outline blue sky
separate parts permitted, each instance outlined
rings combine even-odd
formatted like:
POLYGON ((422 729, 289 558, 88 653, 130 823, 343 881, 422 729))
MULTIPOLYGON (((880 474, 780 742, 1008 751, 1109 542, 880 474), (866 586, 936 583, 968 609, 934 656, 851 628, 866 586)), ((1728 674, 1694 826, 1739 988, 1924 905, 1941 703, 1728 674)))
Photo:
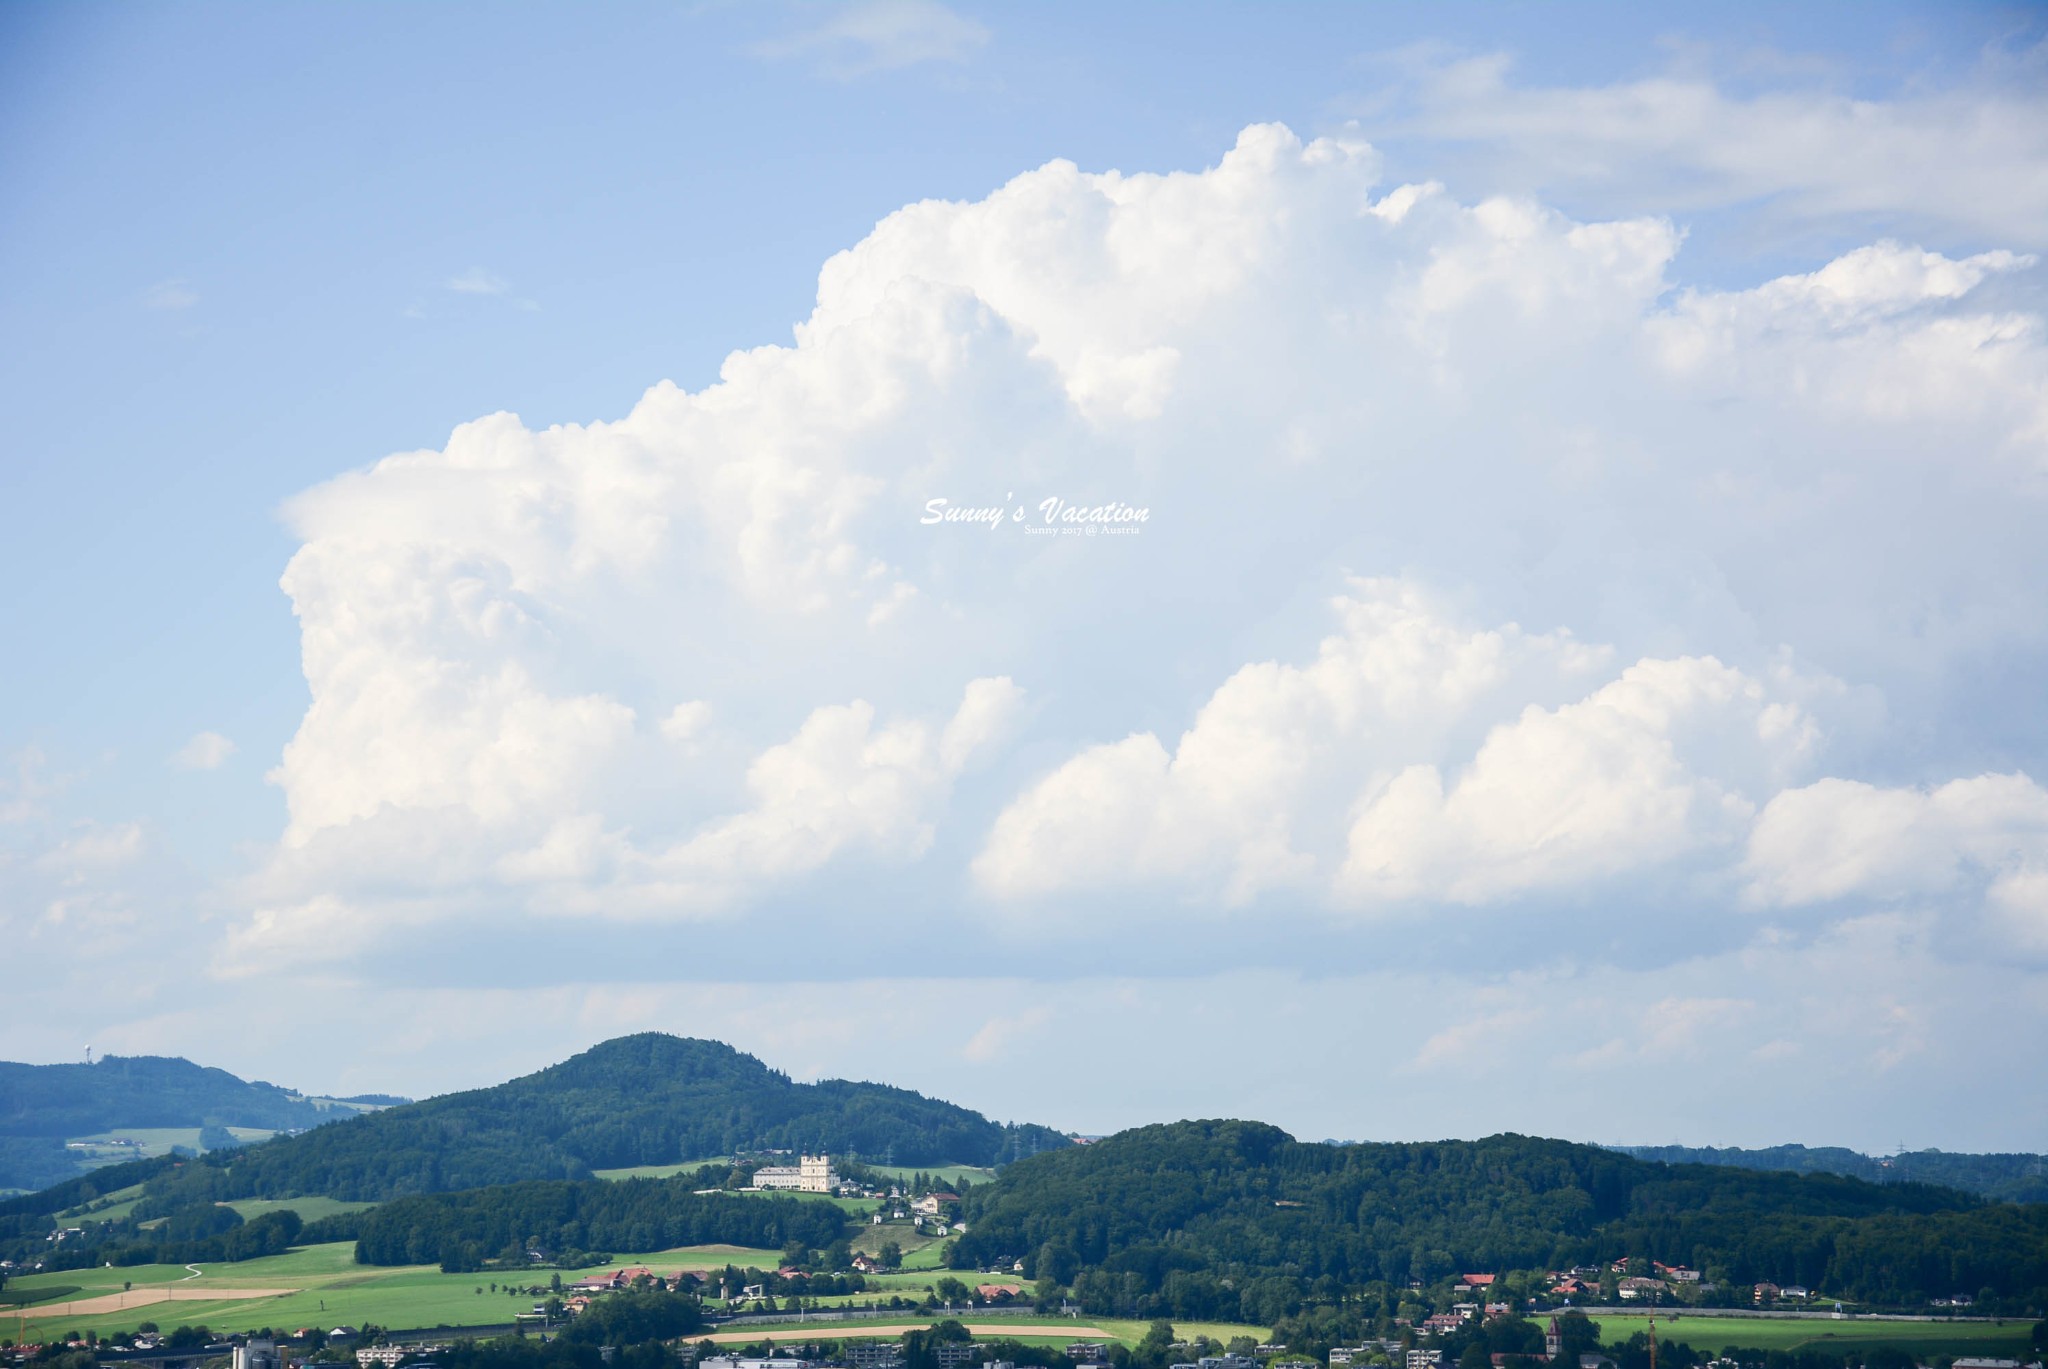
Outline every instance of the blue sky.
POLYGON ((2037 6, 1810 6, 1677 15, 1626 6, 982 6, 875 4, 683 7, 12 6, 0 18, 0 405, 14 428, 0 462, 0 752, 0 919, 37 1008, 4 1036, 11 1059, 158 1050, 310 1087, 424 1092, 482 1082, 640 1026, 721 1035, 799 1073, 868 1074, 1091 1132, 1163 1115, 1249 1113, 1316 1135, 1473 1134, 1506 1127, 1609 1139, 2042 1147, 2048 968, 2042 513, 2043 11, 2037 6), (916 522, 929 497, 1030 507, 1047 493, 1152 507, 1141 538, 1055 546, 916 522), (314 1020, 253 1042, 203 1006, 281 982, 372 1006, 375 1032, 338 1042, 314 1020), (1723 1072, 1750 1097, 1672 1099, 1643 1125, 1599 1109, 1643 1065, 1723 1072), (1076 1095, 1060 1065, 1102 1034, 1148 1083, 1076 1095), (1901 1099, 1953 1091, 1901 1138, 1901 1099), (442 454, 340 482, 394 452, 442 454), (2028 1048, 1986 1059, 1983 1031, 2028 1048))

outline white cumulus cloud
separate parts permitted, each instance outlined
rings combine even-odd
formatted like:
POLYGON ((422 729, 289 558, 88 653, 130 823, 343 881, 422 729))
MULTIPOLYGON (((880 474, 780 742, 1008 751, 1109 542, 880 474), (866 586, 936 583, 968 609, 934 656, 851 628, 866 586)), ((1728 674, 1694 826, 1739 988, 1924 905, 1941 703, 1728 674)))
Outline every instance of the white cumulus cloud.
MULTIPOLYGON (((1209 168, 1164 174, 1045 164, 972 201, 910 204, 821 266, 815 307, 784 344, 736 352, 703 384, 655 383, 624 416, 534 430, 509 413, 461 424, 439 448, 393 454, 299 494, 284 511, 300 545, 286 570, 311 702, 273 772, 290 814, 279 848, 245 886, 232 946, 242 962, 351 953, 402 927, 805 917, 831 939, 824 910, 967 909, 971 926, 1025 930, 1071 904, 1067 928, 1101 933, 1095 898, 1122 897, 1132 915, 1356 925, 1375 909, 1620 896, 1628 881, 1685 877, 1696 896, 1731 904, 1748 884, 1780 795, 1828 779, 1873 783, 1887 736, 1911 735, 1924 773, 1976 773, 1940 759, 2005 745, 1983 712, 1959 705, 1961 682, 2048 654, 2039 473, 2048 362, 2039 318, 2002 287, 2040 269, 2012 250, 1953 256, 1887 240, 1731 288, 1687 280, 1683 225, 1652 213, 1585 221, 1523 194, 1461 200, 1438 183, 1385 184, 1381 154, 1352 134, 1305 142, 1281 126, 1252 126, 1209 168), (1123 503, 1150 511, 1132 536, 1030 536, 1027 523, 921 524, 935 497, 961 508, 1123 503)), ((2030 865, 1997 886, 2008 905, 2031 899, 2030 865)))
POLYGON ((203 731, 196 734, 174 753, 170 759, 176 767, 189 770, 215 770, 238 750, 234 741, 217 732, 203 731))

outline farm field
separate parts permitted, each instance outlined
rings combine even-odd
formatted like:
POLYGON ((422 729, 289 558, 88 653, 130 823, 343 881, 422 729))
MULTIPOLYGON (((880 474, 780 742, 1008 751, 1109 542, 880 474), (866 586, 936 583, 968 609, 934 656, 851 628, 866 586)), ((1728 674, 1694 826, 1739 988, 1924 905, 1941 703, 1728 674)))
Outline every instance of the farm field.
MULTIPOLYGON (((975 1336, 1014 1338, 1028 1343, 1063 1344, 1076 1340, 1117 1340, 1134 1345, 1146 1335, 1150 1321, 1107 1318, 1082 1319, 964 1314, 957 1318, 975 1336)), ((830 1340, 896 1336, 907 1330, 929 1325, 929 1321, 891 1319, 860 1323, 791 1322, 750 1326, 716 1334, 713 1338, 721 1343, 742 1344, 765 1340, 830 1340)), ((1262 1342, 1271 1335, 1270 1328, 1226 1323, 1174 1322, 1176 1333, 1183 1337, 1203 1335, 1226 1343, 1235 1336, 1250 1336, 1262 1342)))
POLYGON ((635 1178, 664 1179, 673 1177, 679 1174, 691 1173, 707 1165, 729 1166, 731 1158, 722 1156, 669 1164, 650 1165, 594 1170, 590 1172, 597 1178, 614 1181, 635 1178))
POLYGON ((895 1179, 908 1181, 920 1172, 947 1184, 958 1184, 963 1177, 977 1185, 994 1180, 997 1172, 993 1169, 968 1165, 943 1164, 923 1166, 903 1166, 871 1165, 866 1167, 895 1179))
MULTIPOLYGON (((2032 1323, 2016 1320, 2003 1322, 1959 1321, 1921 1322, 1853 1318, 1841 1321, 1806 1319, 1675 1316, 1656 1315, 1658 1339, 1687 1344, 1700 1351, 1716 1353, 1729 1346, 1767 1350, 1789 1350, 1809 1345, 1853 1344, 1865 1348, 1887 1343, 1923 1356, 1941 1353, 2009 1358, 2026 1347, 2032 1323)), ((1590 1318, 1600 1325, 1602 1343, 1620 1342, 1645 1329, 1650 1314, 1600 1313, 1590 1318)))
MULTIPOLYGON (((1272 1328, 1255 1325, 1190 1321, 1173 1321, 1173 1326, 1177 1336, 1184 1338, 1203 1336, 1226 1344, 1236 1336, 1249 1336, 1261 1343, 1268 1341, 1272 1333, 1272 1328)), ((1097 1318, 1092 1323, 1108 1330, 1125 1343, 1135 1345, 1150 1330, 1151 1322, 1146 1320, 1105 1319, 1097 1318)))
MULTIPOLYGON (((97 1310, 40 1313, 34 1305, 4 1309, 5 1335, 35 1340, 52 1333, 93 1330, 104 1336, 152 1321, 164 1328, 189 1323, 230 1331, 365 1323, 406 1328, 504 1324, 531 1306, 532 1297, 510 1291, 490 1274, 443 1274, 437 1266, 375 1267, 354 1264, 352 1241, 297 1248, 282 1255, 230 1264, 86 1269, 25 1276, 8 1284, 9 1293, 28 1293, 39 1287, 65 1290, 60 1306, 70 1308, 89 1299, 113 1299, 117 1305, 96 1302, 97 1310), (176 1301, 118 1306, 121 1295, 159 1294, 168 1287, 176 1301)), ((728 1263, 774 1267, 779 1253, 726 1245, 617 1255, 611 1267, 641 1264, 664 1273, 684 1269, 715 1269, 728 1263)), ((534 1271, 533 1282, 545 1282, 551 1271, 534 1271)), ((576 1271, 561 1271, 567 1280, 579 1276, 576 1271)))
POLYGON ((97 1221, 118 1220, 127 1217, 141 1197, 143 1185, 135 1184, 105 1195, 82 1207, 72 1209, 59 1215, 64 1222, 74 1224, 79 1220, 87 1217, 97 1221))
POLYGON ((920 1235, 907 1223, 889 1223, 862 1228, 852 1239, 852 1249, 857 1253, 879 1255, 883 1244, 894 1241, 902 1253, 906 1269, 934 1269, 939 1267, 938 1256, 945 1243, 946 1237, 920 1235), (926 1263, 919 1262, 914 1256, 930 1261, 926 1263))
MULTIPOLYGON (((179 1145, 194 1151, 200 1150, 200 1127, 180 1128, 115 1128, 85 1136, 67 1138, 69 1142, 83 1144, 93 1148, 87 1153, 96 1159, 124 1159, 161 1156, 179 1145), (134 1147, 113 1145, 115 1140, 129 1140, 137 1143, 134 1147)), ((228 1127, 227 1131, 239 1141, 250 1142, 267 1139, 276 1133, 264 1128, 228 1127)))
POLYGON ((249 1199, 233 1200, 220 1204, 234 1210, 248 1221, 275 1211, 288 1210, 296 1212, 304 1222, 310 1222, 333 1215, 364 1211, 376 1206, 373 1202, 340 1200, 319 1196, 278 1199, 249 1199))

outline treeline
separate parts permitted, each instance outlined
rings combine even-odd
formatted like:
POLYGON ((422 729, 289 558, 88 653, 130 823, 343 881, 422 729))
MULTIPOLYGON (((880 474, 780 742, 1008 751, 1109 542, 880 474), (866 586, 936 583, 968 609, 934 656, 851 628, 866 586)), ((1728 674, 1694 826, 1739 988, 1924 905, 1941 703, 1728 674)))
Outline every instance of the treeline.
POLYGON ((687 1245, 726 1244, 778 1249, 797 1242, 808 1248, 825 1248, 841 1238, 845 1214, 835 1203, 786 1197, 699 1195, 677 1181, 631 1180, 623 1182, 531 1182, 395 1200, 359 1215, 356 1260, 369 1265, 440 1263, 448 1269, 479 1270, 487 1259, 508 1259, 524 1266, 530 1242, 551 1250, 655 1250, 687 1245))
POLYGON ((2028 1153, 1952 1153, 1934 1149, 1877 1157, 1840 1147, 1809 1147, 1793 1144, 1758 1149, 1672 1146, 1615 1148, 1638 1158, 1668 1163, 1693 1163, 1799 1173, 1832 1173, 1878 1183, 1918 1182, 1945 1186, 2003 1201, 2036 1203, 2048 1201, 2048 1156, 2028 1153))
POLYGON ((972 1111, 902 1089, 844 1080, 802 1085, 723 1044, 650 1033, 612 1040, 556 1066, 498 1086, 405 1105, 202 1160, 213 1176, 182 1175, 183 1185, 206 1185, 213 1200, 310 1195, 369 1201, 533 1180, 585 1179, 594 1171, 767 1149, 861 1155, 879 1163, 918 1164, 950 1162, 993 1165, 1067 1142, 1047 1127, 1000 1125, 972 1111))
POLYGON ((1972 1196, 1931 1186, 1651 1163, 1595 1147, 1505 1135, 1474 1142, 1337 1146, 1299 1143, 1276 1128, 1248 1122, 1193 1122, 1137 1129, 1095 1144, 1022 1160, 966 1199, 969 1231, 952 1246, 955 1267, 980 1267, 1005 1256, 1027 1260, 1027 1273, 1068 1285, 1090 1313, 1270 1322, 1370 1285, 1430 1284, 1460 1270, 1557 1268, 1637 1257, 1694 1266, 1723 1284, 1802 1283, 1842 1297, 1881 1303, 1923 1303, 1931 1297, 1981 1289, 2028 1307, 2048 1301, 2048 1206, 1987 1205, 1972 1196))
POLYGON ((84 1229, 80 1235, 49 1246, 40 1235, 13 1243, 0 1243, 18 1265, 34 1260, 48 1271, 102 1266, 128 1267, 157 1263, 178 1264, 245 1260, 282 1253, 302 1239, 303 1220, 294 1212, 282 1209, 247 1221, 230 1208, 207 1206, 184 1209, 172 1214, 155 1228, 141 1229, 131 1220, 96 1224, 84 1229))

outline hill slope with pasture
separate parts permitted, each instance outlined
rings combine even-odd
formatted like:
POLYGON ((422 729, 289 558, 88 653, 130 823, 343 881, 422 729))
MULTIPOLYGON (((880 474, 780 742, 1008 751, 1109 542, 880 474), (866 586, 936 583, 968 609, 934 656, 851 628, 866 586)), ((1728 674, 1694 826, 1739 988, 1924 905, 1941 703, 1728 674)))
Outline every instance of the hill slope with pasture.
POLYGON ((838 1080, 803 1084, 722 1043, 646 1033, 608 1041, 557 1065, 500 1085, 424 1100, 206 1160, 211 1175, 186 1174, 183 1185, 209 1184, 213 1199, 310 1195, 371 1201, 529 1180, 588 1178, 593 1170, 663 1164, 750 1149, 811 1150, 908 1165, 956 1162, 990 1166, 1068 1143, 1048 1127, 998 1124, 968 1109, 895 1087, 838 1080))

